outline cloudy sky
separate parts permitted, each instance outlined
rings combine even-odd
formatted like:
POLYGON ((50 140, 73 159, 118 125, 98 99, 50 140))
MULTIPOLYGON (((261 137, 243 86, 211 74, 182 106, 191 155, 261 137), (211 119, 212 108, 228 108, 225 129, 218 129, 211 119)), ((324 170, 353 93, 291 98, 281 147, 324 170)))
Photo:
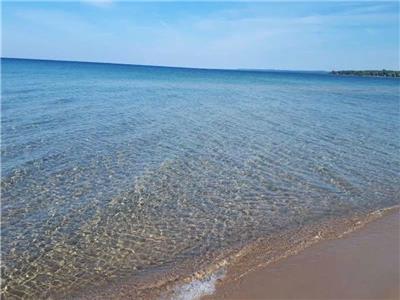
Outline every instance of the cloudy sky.
POLYGON ((360 69, 399 69, 399 2, 347 1, 277 2, 120 2, 105 1, 43 2, 3 2, 2 15, 2 57, 15 57, 106 62, 213 68, 256 68, 305 70, 360 69))

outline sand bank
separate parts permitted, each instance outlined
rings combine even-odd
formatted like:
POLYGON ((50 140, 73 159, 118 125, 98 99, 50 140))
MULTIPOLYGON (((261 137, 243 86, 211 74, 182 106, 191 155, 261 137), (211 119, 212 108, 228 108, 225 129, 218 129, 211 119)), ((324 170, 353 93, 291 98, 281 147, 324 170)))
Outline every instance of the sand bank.
POLYGON ((384 216, 369 223, 360 229, 352 232, 339 239, 325 240, 315 244, 297 254, 256 269, 241 276, 238 276, 237 266, 233 265, 229 267, 226 277, 217 284, 216 291, 212 296, 202 297, 206 299, 358 299, 399 299, 399 223, 400 217, 399 208, 389 212, 384 216))

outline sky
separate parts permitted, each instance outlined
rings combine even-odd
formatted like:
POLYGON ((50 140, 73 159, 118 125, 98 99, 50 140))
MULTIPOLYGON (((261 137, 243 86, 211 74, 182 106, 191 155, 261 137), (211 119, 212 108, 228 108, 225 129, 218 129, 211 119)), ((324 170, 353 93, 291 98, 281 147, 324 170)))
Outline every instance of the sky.
POLYGON ((399 69, 399 2, 371 1, 340 1, 284 2, 280 1, 260 2, 143 2, 103 0, 99 2, 86 0, 65 2, 2 1, 2 57, 30 58, 171 66, 210 68, 234 68, 306 70, 378 69, 399 69))

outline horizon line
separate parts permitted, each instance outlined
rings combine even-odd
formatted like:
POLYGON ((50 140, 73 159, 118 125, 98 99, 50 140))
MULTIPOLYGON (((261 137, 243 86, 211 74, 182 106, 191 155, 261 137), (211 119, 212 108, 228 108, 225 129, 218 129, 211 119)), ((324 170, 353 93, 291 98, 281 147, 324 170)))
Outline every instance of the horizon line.
POLYGON ((153 65, 129 63, 115 62, 93 61, 77 60, 59 59, 37 58, 15 57, 8 57, 0 56, 0 59, 32 60, 37 61, 42 61, 74 63, 102 64, 129 66, 147 67, 164 68, 186 69, 197 70, 203 70, 226 71, 253 72, 289 72, 312 73, 329 73, 333 71, 380 71, 384 70, 389 71, 400 71, 400 69, 387 69, 383 68, 379 69, 343 69, 321 70, 288 69, 250 68, 241 67, 235 68, 223 68, 201 67, 180 66, 166 65, 153 65))
POLYGON ((41 61, 62 62, 78 63, 101 64, 119 65, 126 66, 154 67, 161 68, 168 68, 185 69, 204 70, 227 71, 239 71, 248 72, 252 71, 255 72, 259 71, 260 72, 264 71, 281 72, 313 72, 328 73, 331 71, 325 70, 321 70, 287 69, 251 68, 240 67, 236 68, 223 68, 201 67, 180 66, 166 65, 153 65, 141 64, 129 63, 115 62, 93 61, 77 60, 59 59, 35 58, 0 56, 0 59, 8 59, 31 60, 41 61))

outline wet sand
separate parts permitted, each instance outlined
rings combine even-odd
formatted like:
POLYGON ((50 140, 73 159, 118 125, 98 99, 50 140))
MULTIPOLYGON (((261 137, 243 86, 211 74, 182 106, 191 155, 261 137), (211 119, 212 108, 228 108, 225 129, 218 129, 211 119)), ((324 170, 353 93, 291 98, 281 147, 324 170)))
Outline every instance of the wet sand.
POLYGON ((399 274, 399 229, 400 211, 397 209, 369 223, 362 228, 350 233, 339 239, 325 240, 315 244, 297 254, 252 271, 241 277, 235 276, 235 266, 230 267, 226 277, 217 284, 216 292, 211 296, 203 297, 203 299, 338 299, 400 299, 399 287, 400 283, 399 274))

